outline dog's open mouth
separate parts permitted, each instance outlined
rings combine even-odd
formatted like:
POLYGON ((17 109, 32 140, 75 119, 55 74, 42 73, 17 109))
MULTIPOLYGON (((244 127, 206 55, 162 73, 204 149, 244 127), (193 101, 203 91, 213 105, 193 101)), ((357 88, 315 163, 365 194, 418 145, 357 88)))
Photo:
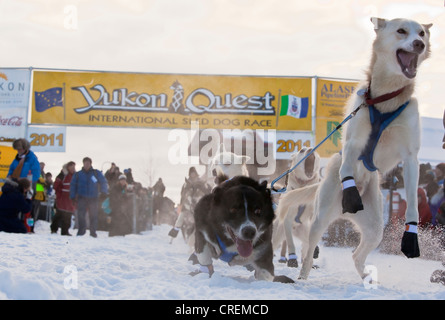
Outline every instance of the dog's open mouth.
POLYGON ((411 79, 415 77, 416 76, 417 68, 418 54, 416 53, 409 52, 402 49, 398 49, 400 50, 397 50, 397 59, 400 66, 404 75, 409 78, 411 79))
POLYGON ((227 225, 227 229, 232 239, 236 245, 238 252, 242 257, 246 258, 250 256, 252 254, 253 250, 253 244, 251 240, 243 240, 236 236, 232 229, 228 226, 227 225))
POLYGON ((312 153, 305 161, 304 165, 305 169, 305 173, 308 178, 310 178, 313 176, 315 163, 315 155, 312 153))

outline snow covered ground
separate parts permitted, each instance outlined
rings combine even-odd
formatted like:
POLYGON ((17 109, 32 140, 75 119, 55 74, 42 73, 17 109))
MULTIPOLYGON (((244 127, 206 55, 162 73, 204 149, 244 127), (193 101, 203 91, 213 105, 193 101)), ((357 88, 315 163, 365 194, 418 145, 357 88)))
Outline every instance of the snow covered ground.
MULTIPOLYGON (((255 281, 252 273, 241 267, 230 267, 221 261, 215 261, 215 274, 209 279, 204 273, 192 278, 188 273, 196 269, 187 260, 191 251, 180 236, 170 245, 167 234, 171 226, 156 226, 140 235, 109 238, 107 232, 98 232, 98 238, 92 238, 87 235, 82 237, 65 237, 49 233, 49 222, 37 221, 35 234, 11 234, 0 232, 0 299, 80 299, 84 300, 103 299, 218 300, 250 300, 349 299, 445 299, 445 286, 429 283, 430 275, 435 269, 444 269, 439 261, 416 259, 407 259, 402 256, 388 255, 375 251, 368 257, 367 264, 376 266, 378 287, 366 288, 354 269, 350 248, 321 247, 320 258, 316 260, 320 268, 312 271, 307 281, 298 281, 294 284, 271 283, 263 281, 255 281)), ((300 269, 290 269, 275 261, 276 274, 284 274, 296 280, 300 269)))

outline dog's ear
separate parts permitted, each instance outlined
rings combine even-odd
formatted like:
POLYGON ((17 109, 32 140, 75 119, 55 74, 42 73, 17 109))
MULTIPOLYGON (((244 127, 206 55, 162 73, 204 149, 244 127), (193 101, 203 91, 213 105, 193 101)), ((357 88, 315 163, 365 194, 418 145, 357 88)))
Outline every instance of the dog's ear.
POLYGON ((429 29, 434 25, 431 23, 429 24, 422 24, 423 27, 428 34, 429 34, 429 29))
POLYGON ((385 19, 374 17, 369 18, 374 25, 374 29, 376 32, 380 29, 383 29, 386 25, 387 20, 385 19))
POLYGON ((266 195, 270 196, 270 191, 267 187, 267 181, 266 180, 262 181, 259 185, 259 190, 262 194, 266 194, 266 195))

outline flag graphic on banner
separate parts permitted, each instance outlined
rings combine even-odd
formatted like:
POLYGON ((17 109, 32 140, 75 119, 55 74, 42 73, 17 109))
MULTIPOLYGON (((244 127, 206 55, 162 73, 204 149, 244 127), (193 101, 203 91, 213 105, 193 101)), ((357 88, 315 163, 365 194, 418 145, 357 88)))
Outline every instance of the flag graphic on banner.
POLYGON ((40 92, 35 91, 35 108, 37 112, 42 112, 48 109, 56 106, 60 106, 63 107, 63 91, 62 87, 56 87, 40 92))
POLYGON ((298 119, 302 118, 306 118, 308 114, 309 104, 309 98, 305 97, 303 98, 291 95, 286 95, 281 97, 281 101, 280 116, 291 116, 298 119))

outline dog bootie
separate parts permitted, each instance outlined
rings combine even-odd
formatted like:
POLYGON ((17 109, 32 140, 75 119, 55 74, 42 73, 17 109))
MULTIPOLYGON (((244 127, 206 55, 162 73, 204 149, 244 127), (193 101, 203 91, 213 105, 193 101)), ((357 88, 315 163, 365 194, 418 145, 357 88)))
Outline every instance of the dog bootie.
POLYGON ((361 197, 355 183, 354 178, 349 176, 350 177, 346 177, 342 180, 343 196, 342 201, 343 213, 355 213, 360 210, 364 209, 361 197))
POLYGON ((287 258, 283 256, 281 256, 278 261, 280 263, 287 263, 287 258))
POLYGON ((293 268, 298 268, 298 263, 297 259, 298 259, 296 254, 292 253, 290 253, 289 256, 289 258, 287 262, 287 266, 293 268))
POLYGON ((179 230, 180 229, 175 227, 171 229, 168 234, 170 237, 175 238, 177 237, 179 230))
POLYGON ((417 223, 413 222, 410 222, 405 225, 406 229, 402 237, 401 250, 408 258, 415 258, 420 256, 420 251, 418 242, 417 227, 417 223))

